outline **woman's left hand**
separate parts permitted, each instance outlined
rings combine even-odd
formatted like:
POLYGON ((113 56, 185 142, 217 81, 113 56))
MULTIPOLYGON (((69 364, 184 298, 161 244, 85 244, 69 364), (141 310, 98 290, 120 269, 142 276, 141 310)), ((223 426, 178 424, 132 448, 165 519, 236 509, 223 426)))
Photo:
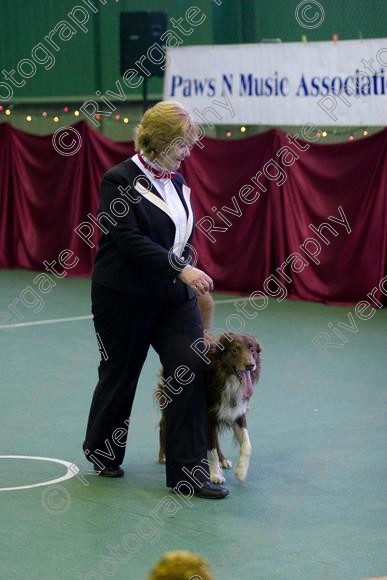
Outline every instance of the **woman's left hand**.
POLYGON ((213 280, 206 273, 199 269, 191 266, 186 266, 180 273, 178 276, 183 282, 192 288, 197 295, 203 295, 210 291, 211 293, 214 288, 213 280))

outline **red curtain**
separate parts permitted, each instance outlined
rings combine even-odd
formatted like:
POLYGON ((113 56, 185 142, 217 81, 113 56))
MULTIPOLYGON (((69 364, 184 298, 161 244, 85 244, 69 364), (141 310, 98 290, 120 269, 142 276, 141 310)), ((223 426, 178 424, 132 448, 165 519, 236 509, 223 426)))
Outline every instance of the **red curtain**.
MULTIPOLYGON (((365 298, 387 273, 387 208, 386 199, 387 133, 386 129, 367 138, 346 143, 324 145, 297 140, 291 143, 282 131, 276 130, 239 140, 217 140, 204 137, 184 163, 183 172, 191 188, 197 223, 194 242, 200 266, 213 277, 216 291, 248 293, 258 290, 273 296, 337 303, 356 302, 365 298)), ((44 270, 43 261, 53 262, 63 250, 70 250, 80 259, 77 265, 68 275, 90 275, 95 251, 74 230, 84 221, 94 228, 92 240, 95 245, 100 231, 87 214, 97 217, 99 180, 106 170, 132 154, 132 143, 115 143, 81 122, 74 126, 82 138, 82 145, 77 153, 67 156, 59 154, 52 145, 52 136, 35 136, 20 131, 7 124, 0 124, 0 267, 44 270)), ((385 297, 379 290, 375 294, 382 302, 385 297)))

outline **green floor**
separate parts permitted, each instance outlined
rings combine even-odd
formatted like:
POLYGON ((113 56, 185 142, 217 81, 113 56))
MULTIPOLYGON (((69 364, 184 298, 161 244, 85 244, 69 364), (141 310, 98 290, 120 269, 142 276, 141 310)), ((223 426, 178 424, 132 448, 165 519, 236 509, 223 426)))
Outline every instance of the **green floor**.
MULTIPOLYGON (((317 333, 328 329, 326 324, 344 321, 350 308, 329 307, 318 304, 274 300, 253 320, 247 321, 246 331, 256 334, 263 344, 263 371, 248 417, 253 453, 248 479, 243 485, 228 471, 229 498, 215 503, 194 498, 189 505, 178 499, 173 505, 164 482, 164 468, 157 464, 157 415, 151 396, 158 367, 156 353, 150 353, 141 377, 133 413, 123 479, 111 481, 91 475, 35 488, 0 492, 1 536, 0 578, 24 580, 89 579, 107 578, 145 580, 152 564, 167 549, 187 549, 200 552, 211 561, 217 580, 309 580, 322 579, 354 580, 386 574, 386 445, 386 394, 386 308, 367 321, 358 321, 359 329, 342 349, 332 350, 332 357, 328 359, 310 342, 317 333), (158 520, 150 514, 157 508, 158 520)), ((96 382, 98 351, 90 319, 0 329, 1 358, 0 455, 46 456, 83 465, 81 446, 91 396, 96 382)), ((22 323, 89 315, 89 279, 63 279, 45 296, 41 311, 34 313, 32 307, 22 306, 22 323)), ((58 478, 66 473, 66 467, 53 462, 0 457, 0 488, 29 485, 58 478)), ((8 305, 32 282, 37 273, 25 271, 0 272, 0 312, 8 312, 8 305)), ((217 294, 216 324, 221 327, 235 309, 228 296, 217 294)), ((237 453, 230 436, 225 436, 223 448, 234 461, 237 453)), ((25 300, 34 303, 30 293, 25 300)))

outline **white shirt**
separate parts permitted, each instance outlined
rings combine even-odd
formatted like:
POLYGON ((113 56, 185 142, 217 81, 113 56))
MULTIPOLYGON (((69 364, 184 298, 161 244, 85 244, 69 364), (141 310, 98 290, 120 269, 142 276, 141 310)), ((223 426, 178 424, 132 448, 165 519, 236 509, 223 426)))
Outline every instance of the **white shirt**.
MULTIPOLYGON (((158 192, 169 208, 175 225, 175 235, 173 252, 179 256, 181 256, 184 248, 182 246, 185 235, 187 223, 187 214, 178 194, 171 180, 167 178, 157 179, 142 163, 136 153, 132 158, 132 160, 146 176, 152 185, 158 192)), ((160 168, 145 158, 147 163, 160 171, 160 168)))

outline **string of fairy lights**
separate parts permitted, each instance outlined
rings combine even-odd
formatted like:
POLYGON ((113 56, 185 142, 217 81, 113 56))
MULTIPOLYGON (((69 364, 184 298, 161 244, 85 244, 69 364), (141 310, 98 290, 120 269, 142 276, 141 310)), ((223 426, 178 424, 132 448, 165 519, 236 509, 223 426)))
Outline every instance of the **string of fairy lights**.
MULTIPOLYGON (((28 111, 26 112, 15 110, 15 106, 11 105, 8 106, 0 105, 0 123, 2 114, 9 120, 17 114, 17 119, 22 119, 27 123, 31 123, 35 121, 43 119, 54 123, 58 123, 64 120, 69 121, 72 116, 76 119, 81 116, 81 111, 77 108, 72 109, 66 105, 62 107, 60 111, 50 111, 46 110, 38 111, 28 111)), ((112 117, 115 122, 120 122, 124 124, 129 124, 130 120, 129 116, 118 114, 118 113, 112 117)), ((101 120, 101 115, 96 114, 96 120, 101 120)), ((109 117, 109 123, 113 121, 109 117)))
MULTIPOLYGON (((339 128, 332 128, 321 130, 316 130, 315 136, 319 139, 330 141, 335 140, 345 140, 352 141, 367 136, 373 132, 380 130, 381 128, 377 127, 373 128, 365 127, 341 127, 339 128)), ((233 138, 243 136, 249 131, 251 135, 263 132, 275 128, 274 126, 254 126, 254 131, 252 131, 250 127, 243 125, 240 127, 226 130, 224 134, 225 138, 233 138)), ((295 128, 290 126, 286 128, 280 127, 282 130, 294 133, 295 128)))
MULTIPOLYGON (((43 109, 30 107, 26 108, 21 106, 0 104, 0 122, 4 121, 10 122, 14 120, 19 124, 21 122, 32 126, 43 121, 50 123, 57 124, 62 123, 69 124, 82 118, 81 109, 73 106, 63 105, 55 109, 43 109)), ((317 129, 315 135, 321 142, 325 141, 329 142, 336 141, 351 141, 365 137, 374 132, 381 130, 383 127, 333 127, 317 129)), ((218 137, 229 139, 233 139, 260 133, 274 128, 273 126, 259 125, 250 126, 242 125, 241 126, 223 127, 219 127, 217 134, 218 137)), ((136 119, 132 119, 127 113, 117 112, 104 119, 98 113, 94 118, 109 125, 126 125, 137 122, 136 119)), ((285 131, 295 132, 295 127, 280 127, 285 131)))

